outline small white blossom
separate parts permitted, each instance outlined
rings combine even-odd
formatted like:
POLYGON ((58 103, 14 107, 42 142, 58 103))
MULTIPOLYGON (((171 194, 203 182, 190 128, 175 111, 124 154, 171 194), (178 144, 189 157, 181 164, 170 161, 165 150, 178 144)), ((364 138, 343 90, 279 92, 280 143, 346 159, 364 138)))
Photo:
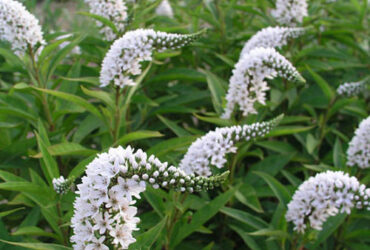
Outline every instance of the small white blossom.
MULTIPOLYGON (((127 12, 127 8, 123 0, 84 0, 89 5, 90 11, 93 14, 101 16, 109 20, 114 24, 117 29, 119 33, 123 33, 125 29, 126 22, 127 16, 128 18, 127 12)), ((110 27, 104 26, 101 22, 97 21, 97 25, 101 28, 100 32, 104 35, 105 40, 110 41, 116 39, 116 35, 110 27)))
POLYGON ((140 63, 144 61, 152 61, 152 53, 154 49, 160 52, 169 49, 177 49, 193 41, 198 35, 189 35, 171 34, 163 32, 160 32, 149 29, 138 29, 133 31, 128 32, 123 36, 114 42, 103 60, 102 67, 100 74, 100 82, 102 87, 106 86, 112 83, 117 86, 121 87, 135 85, 135 82, 131 79, 130 75, 138 75, 142 72, 140 63))
POLYGON ((228 173, 210 178, 200 177, 188 176, 181 170, 175 167, 161 162, 154 156, 147 157, 146 153, 141 150, 134 151, 130 146, 125 149, 120 147, 116 148, 111 148, 108 153, 103 153, 99 155, 87 166, 86 175, 82 179, 82 184, 77 185, 78 189, 76 193, 79 194, 74 203, 74 214, 71 220, 71 225, 75 234, 70 238, 74 245, 74 249, 107 249, 105 243, 110 242, 113 244, 115 249, 127 249, 129 245, 136 241, 132 234, 134 231, 138 230, 137 225, 141 220, 136 216, 137 210, 134 198, 139 199, 141 192, 145 191, 147 183, 143 182, 148 179, 143 176, 150 177, 149 183, 154 183, 153 188, 159 188, 160 185, 180 191, 199 191, 203 189, 213 188, 218 185, 226 179, 228 173), (167 173, 166 177, 163 173, 167 173), (149 164, 151 168, 147 167, 149 164))
POLYGON ((369 192, 370 189, 366 189, 364 185, 361 185, 355 177, 350 177, 348 174, 341 171, 328 171, 326 172, 317 174, 316 176, 311 177, 300 185, 294 194, 292 199, 288 205, 288 209, 286 216, 287 221, 292 221, 295 225, 294 230, 303 233, 307 227, 306 223, 309 222, 310 227, 317 230, 322 230, 322 226, 329 216, 333 216, 339 213, 350 213, 352 208, 356 205, 357 208, 363 208, 369 198, 364 196, 364 192, 369 192), (356 195, 359 199, 355 200, 356 195))
POLYGON ((42 45, 46 43, 43 39, 43 33, 39 24, 38 20, 29 12, 26 9, 22 4, 16 1, 12 0, 0 0, 0 39, 8 41, 11 45, 11 47, 15 54, 19 55, 23 55, 30 45, 32 49, 38 44, 42 45))
POLYGON ((272 48, 280 48, 287 44, 288 40, 294 38, 298 37, 304 33, 304 28, 276 27, 268 27, 261 30, 251 37, 245 44, 240 55, 240 59, 241 58, 255 48, 260 47, 267 48, 271 47, 272 48))
POLYGON ((298 24, 302 23, 304 16, 308 16, 307 5, 306 0, 277 0, 275 5, 275 9, 271 11, 271 15, 275 18, 278 23, 282 25, 292 26, 296 26, 298 24))
POLYGON ((160 16, 166 16, 170 18, 173 18, 174 15, 173 10, 168 0, 163 0, 157 7, 155 11, 156 14, 160 16))
POLYGON ((256 123, 249 125, 237 126, 218 128, 214 131, 209 132, 205 135, 192 143, 184 157, 180 163, 179 167, 187 174, 195 174, 201 176, 209 176, 212 174, 211 170, 211 166, 214 166, 218 168, 222 168, 226 162, 226 154, 231 153, 235 153, 237 148, 234 145, 238 142, 243 140, 250 141, 264 136, 280 121, 281 117, 280 117, 268 122, 256 123))
POLYGON ((351 141, 347 150, 347 166, 357 166, 361 168, 370 168, 370 116, 363 120, 360 124, 358 128, 356 129, 355 134, 351 141))
POLYGON ((256 113, 255 104, 258 103, 265 105, 266 99, 266 91, 269 90, 269 87, 264 79, 267 78, 271 79, 278 76, 285 78, 291 81, 305 81, 302 77, 291 63, 286 58, 281 55, 273 48, 256 48, 243 56, 235 66, 230 79, 229 88, 226 97, 227 103, 222 118, 226 119, 230 118, 236 104, 238 104, 240 109, 243 111, 243 116, 256 113))
POLYGON ((361 94, 366 90, 365 86, 366 86, 364 81, 359 81, 361 82, 354 82, 341 84, 337 89, 338 96, 339 95, 349 97, 357 96, 361 94))

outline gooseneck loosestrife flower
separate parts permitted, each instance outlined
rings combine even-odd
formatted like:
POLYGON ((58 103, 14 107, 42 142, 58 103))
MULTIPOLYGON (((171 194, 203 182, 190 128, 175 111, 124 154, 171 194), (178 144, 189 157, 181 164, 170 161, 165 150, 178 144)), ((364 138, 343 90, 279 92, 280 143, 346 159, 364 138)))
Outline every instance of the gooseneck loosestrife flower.
POLYGON ((230 80, 228 92, 226 96, 227 103, 222 118, 229 119, 231 116, 237 103, 243 112, 243 116, 257 113, 255 106, 256 103, 265 104, 266 100, 266 91, 269 90, 269 87, 264 79, 269 78, 271 79, 278 76, 285 78, 290 81, 299 81, 304 82, 304 80, 295 68, 286 58, 281 55, 274 48, 256 48, 243 56, 235 66, 230 80))
POLYGON ((28 12, 24 6, 20 3, 16 1, 10 0, 0 0, 0 39, 4 40, 9 42, 13 51, 16 55, 21 56, 26 52, 29 46, 33 49, 39 44, 42 45, 46 43, 43 39, 43 33, 38 21, 35 16, 28 12))
MULTIPOLYGON (((111 21, 115 26, 118 32, 119 33, 123 33, 125 29, 127 17, 128 17, 127 12, 127 8, 123 0, 84 0, 88 5, 90 9, 90 13, 103 17, 111 21)), ((116 39, 116 35, 114 31, 108 26, 104 26, 102 22, 96 21, 97 25, 101 28, 100 33, 104 35, 105 40, 112 41, 116 39)))
POLYGON ((264 136, 270 132, 272 128, 278 124, 282 118, 282 115, 270 121, 252 124, 250 125, 245 125, 228 127, 218 128, 216 130, 208 132, 207 134, 202 137, 197 139, 189 148, 179 166, 186 174, 195 174, 201 176, 209 176, 212 174, 210 165, 221 169, 227 161, 226 156, 227 153, 235 153, 237 148, 235 146, 236 143, 242 141, 251 141, 264 136))
POLYGON ((111 83, 121 88, 125 86, 135 85, 135 82, 130 77, 130 75, 138 75, 142 72, 140 63, 144 61, 152 61, 152 54, 154 50, 161 52, 167 49, 177 49, 190 43, 198 37, 199 33, 190 35, 171 34, 163 32, 160 32, 149 29, 140 29, 128 32, 119 39, 114 42, 103 60, 102 67, 100 74, 100 82, 102 87, 109 85, 111 83))
POLYGON ((173 18, 174 16, 173 10, 168 0, 163 0, 157 7, 155 11, 156 14, 160 16, 166 16, 170 18, 173 18))
POLYGON ((350 177, 348 174, 341 171, 327 171, 310 178, 301 184, 288 205, 288 209, 286 216, 287 221, 292 221, 295 225, 294 230, 303 234, 307 228, 307 222, 311 228, 318 230, 322 230, 322 226, 328 217, 345 212, 349 215, 353 206, 358 209, 367 208, 369 211, 370 191, 354 177, 350 177))
POLYGON ((345 83, 341 84, 337 89, 337 94, 342 96, 349 97, 357 96, 361 94, 366 90, 364 81, 359 81, 361 82, 357 82, 345 83))
POLYGON ((187 192, 199 191, 205 189, 211 189, 225 181, 228 175, 228 171, 221 175, 210 177, 209 178, 185 174, 182 170, 173 166, 161 162, 153 155, 148 157, 146 153, 141 150, 134 151, 131 147, 124 148, 119 147, 117 148, 111 148, 108 153, 99 154, 87 167, 86 174, 82 179, 82 184, 77 185, 79 197, 77 197, 74 203, 74 214, 71 222, 74 233, 70 240, 74 243, 74 249, 108 249, 108 245, 112 246, 116 249, 127 249, 129 245, 136 241, 131 232, 138 230, 137 225, 140 220, 136 217, 137 209, 134 205, 136 199, 140 199, 140 193, 145 191, 147 183, 155 188, 171 188, 182 192, 189 191, 187 192))
POLYGON ((360 124, 358 128, 356 129, 355 134, 351 141, 347 150, 347 166, 357 166, 362 169, 366 168, 370 168, 370 116, 363 120, 360 124))
POLYGON ((248 40, 245 44, 240 55, 240 59, 241 58, 255 48, 259 47, 266 48, 280 48, 287 44, 289 39, 296 38, 303 34, 305 30, 304 28, 286 27, 268 27, 259 31, 248 40))
POLYGON ((296 25, 302 23, 304 16, 308 16, 307 5, 306 0, 277 0, 275 5, 275 9, 271 11, 271 14, 276 20, 279 24, 289 26, 298 26, 296 25))

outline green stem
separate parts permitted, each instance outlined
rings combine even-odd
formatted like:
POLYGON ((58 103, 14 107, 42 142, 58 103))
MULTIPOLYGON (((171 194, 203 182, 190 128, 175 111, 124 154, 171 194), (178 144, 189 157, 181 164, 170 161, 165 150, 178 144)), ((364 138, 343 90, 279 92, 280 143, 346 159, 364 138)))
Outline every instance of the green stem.
POLYGON ((115 101, 115 106, 114 123, 115 121, 113 128, 113 143, 116 143, 119 137, 120 131, 121 115, 120 106, 119 108, 120 96, 120 87, 117 86, 116 88, 115 101))

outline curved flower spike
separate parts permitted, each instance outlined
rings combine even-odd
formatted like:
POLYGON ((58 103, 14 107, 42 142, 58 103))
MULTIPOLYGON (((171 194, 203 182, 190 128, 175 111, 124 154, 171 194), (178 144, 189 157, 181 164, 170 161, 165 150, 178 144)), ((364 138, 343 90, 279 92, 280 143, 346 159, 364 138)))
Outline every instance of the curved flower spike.
POLYGON ((337 93, 342 96, 349 97, 357 96, 364 92, 366 89, 365 81, 361 81, 359 82, 354 82, 341 84, 337 89, 337 93))
POLYGON ((356 165, 361 168, 370 168, 370 116, 363 120, 360 124, 358 128, 356 129, 355 134, 351 141, 347 150, 347 166, 354 166, 356 165))
POLYGON ((260 47, 267 48, 271 47, 272 48, 280 48, 287 44, 288 39, 296 38, 303 34, 305 30, 304 28, 300 28, 278 27, 268 27, 261 30, 251 37, 245 44, 242 50, 240 57, 241 58, 255 48, 260 47))
POLYGON ((226 119, 230 118, 236 104, 238 104, 240 109, 243 111, 243 116, 257 112, 254 106, 257 102, 264 105, 266 100, 265 92, 270 89, 264 79, 269 78, 271 79, 278 76, 283 77, 291 81, 305 81, 292 64, 284 57, 277 52, 272 48, 256 48, 244 55, 235 66, 232 77, 230 79, 230 83, 228 92, 226 96, 227 104, 222 118, 226 119))
MULTIPOLYGON (((119 33, 123 33, 125 29, 126 20, 128 16, 127 13, 127 8, 123 0, 84 0, 89 5, 90 11, 93 14, 101 16, 109 20, 114 24, 117 29, 119 33)), ((110 27, 104 26, 101 22, 97 21, 98 27, 101 27, 100 31, 104 36, 105 40, 110 41, 116 39, 116 35, 110 27)))
POLYGON ((179 166, 186 174, 196 174, 202 176, 209 176, 212 174, 210 164, 218 168, 222 168, 226 162, 226 153, 235 153, 237 148, 234 146, 237 142, 245 140, 246 141, 251 141, 264 136, 270 132, 272 128, 276 126, 281 120, 283 116, 282 115, 268 122, 256 123, 249 125, 236 126, 219 128, 206 134, 202 137, 197 139, 189 148, 179 166))
POLYGON ((272 16, 274 17, 279 24, 284 25, 291 26, 295 26, 300 23, 302 23, 304 16, 308 16, 307 5, 306 0, 277 0, 276 3, 276 7, 275 9, 271 11, 272 16))
POLYGON ((28 48, 28 46, 34 47, 38 44, 45 44, 45 41, 43 39, 43 33, 39 24, 38 20, 29 12, 26 9, 22 4, 16 1, 10 0, 0 0, 0 39, 10 42, 12 50, 19 56, 23 55, 28 48))
POLYGON ((183 192, 187 191, 191 192, 206 189, 211 189, 219 185, 227 179, 228 171, 221 175, 215 176, 209 178, 191 175, 187 175, 180 169, 161 162, 154 156, 147 157, 147 154, 140 149, 135 152, 130 146, 125 149, 120 147, 116 148, 111 148, 108 153, 102 153, 87 166, 86 175, 82 179, 82 184, 77 185, 79 197, 77 197, 74 203, 74 214, 71 222, 74 233, 70 240, 74 243, 74 249, 108 249, 107 243, 113 244, 116 249, 127 249, 129 245, 136 241, 131 232, 136 231, 139 218, 135 217, 137 212, 134 198, 140 199, 140 193, 145 191, 147 183, 151 185, 155 188, 163 187, 168 188, 172 188, 183 192))
POLYGON ((348 174, 341 171, 328 171, 326 172, 317 174, 315 177, 311 177, 300 185, 293 196, 292 200, 288 205, 288 210, 286 214, 287 221, 292 221, 295 225, 294 230, 303 233, 307 227, 306 223, 308 222, 313 229, 322 230, 322 226, 328 217, 345 212, 350 215, 351 208, 355 207, 361 209, 365 207, 369 210, 370 209, 369 205, 370 189, 359 183, 356 177, 350 177, 348 174))
POLYGON ((134 81, 128 75, 137 75, 141 73, 141 67, 140 63, 143 61, 152 61, 152 54, 153 50, 162 51, 169 49, 174 49, 179 48, 188 44, 195 40, 199 35, 199 33, 189 35, 171 34, 163 32, 160 32, 149 29, 138 29, 127 33, 119 39, 115 41, 104 58, 100 75, 101 88, 102 87, 106 86, 113 82, 116 86, 123 87, 127 85, 135 85, 134 81))

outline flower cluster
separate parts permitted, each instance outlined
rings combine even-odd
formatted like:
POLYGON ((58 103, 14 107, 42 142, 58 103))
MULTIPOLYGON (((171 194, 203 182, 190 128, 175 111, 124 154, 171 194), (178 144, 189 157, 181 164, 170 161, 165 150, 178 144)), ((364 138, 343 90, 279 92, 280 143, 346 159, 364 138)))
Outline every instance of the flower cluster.
POLYGON ((111 148, 108 153, 102 153, 87 166, 86 175, 82 179, 82 184, 77 185, 79 197, 76 198, 74 205, 74 215, 71 222, 75 234, 70 239, 74 244, 74 249, 108 249, 108 244, 113 245, 117 249, 127 249, 129 245, 136 241, 131 232, 136 231, 139 218, 135 217, 138 209, 134 206, 135 202, 134 198, 140 198, 140 193, 144 191, 148 183, 155 188, 163 187, 177 190, 190 192, 213 188, 221 184, 227 177, 228 171, 221 175, 215 176, 209 178, 191 175, 187 175, 181 170, 175 167, 159 161, 156 157, 152 156, 148 157, 146 153, 139 149, 135 152, 130 146, 125 149, 119 147, 117 148, 111 148))
POLYGON ((73 184, 74 180, 74 178, 70 178, 66 179, 62 176, 58 177, 60 178, 54 178, 52 181, 54 190, 59 194, 66 194, 71 188, 73 184))
POLYGON ((163 32, 160 32, 149 29, 139 29, 128 32, 119 39, 114 42, 103 60, 102 67, 100 74, 101 87, 108 86, 112 81, 116 86, 123 87, 127 85, 135 85, 134 81, 129 76, 130 74, 137 75, 141 73, 141 67, 140 63, 143 61, 148 61, 152 60, 152 54, 153 50, 162 51, 169 49, 176 49, 188 44, 197 38, 198 34, 190 35, 171 34, 163 32))
POLYGON ((306 223, 309 222, 311 228, 318 230, 322 230, 322 226, 328 217, 345 212, 348 214, 351 212, 351 208, 355 207, 359 209, 366 207, 369 209, 369 205, 370 189, 366 189, 365 185, 361 185, 355 177, 351 177, 347 174, 341 171, 328 171, 326 172, 317 174, 315 177, 311 177, 300 185, 298 189, 293 196, 292 200, 288 205, 288 210, 286 214, 287 221, 292 221, 295 226, 294 230, 303 233, 307 227, 306 223))
POLYGON ((173 18, 174 15, 173 10, 168 0, 163 0, 158 6, 155 11, 156 14, 160 16, 166 16, 170 18, 173 18))
MULTIPOLYGON (((127 16, 128 18, 127 12, 127 8, 123 0, 84 0, 89 5, 90 11, 93 14, 101 16, 111 21, 116 27, 119 33, 123 33, 125 29, 126 22, 127 16)), ((116 39, 116 35, 110 27, 104 26, 101 22, 97 21, 97 25, 101 28, 100 32, 104 35, 104 37, 107 41, 111 41, 116 39)))
POLYGON ((11 46, 14 53, 20 56, 24 54, 28 47, 34 48, 38 44, 45 44, 43 37, 43 33, 39 24, 38 20, 29 12, 26 9, 22 4, 16 1, 10 0, 0 0, 0 39, 5 40, 11 43, 11 46))
POLYGON ((304 16, 308 16, 307 5, 306 0, 277 0, 276 3, 275 9, 271 11, 272 16, 274 17, 279 24, 284 25, 291 26, 295 26, 300 23, 302 23, 304 16))
POLYGON ((339 95, 349 97, 357 96, 364 92, 365 90, 365 82, 361 81, 363 82, 359 82, 345 83, 340 85, 337 89, 338 96, 339 95))
POLYGON ((255 48, 260 47, 267 48, 271 47, 272 48, 280 48, 288 43, 288 39, 296 38, 304 33, 305 29, 301 28, 279 27, 268 27, 263 29, 258 32, 247 41, 244 46, 240 55, 240 59, 244 55, 248 53, 255 48))
POLYGON ((273 78, 277 76, 283 77, 291 81, 305 81, 302 77, 290 62, 273 48, 256 48, 243 56, 236 65, 231 78, 228 92, 226 96, 227 103, 224 113, 222 116, 225 120, 230 118, 236 104, 238 104, 243 113, 244 116, 257 112, 254 106, 257 102, 265 105, 266 97, 266 92, 269 88, 266 81, 263 80, 266 78, 273 78))
POLYGON ((272 128, 278 124, 282 118, 282 115, 270 121, 248 125, 217 128, 216 130, 208 132, 207 134, 202 137, 197 139, 189 148, 179 166, 186 174, 196 174, 200 176, 209 176, 212 174, 210 165, 214 166, 218 168, 222 168, 226 162, 226 153, 235 153, 237 148, 234 145, 238 142, 243 140, 247 141, 251 141, 264 136, 270 132, 272 128))
POLYGON ((349 148, 347 150, 347 165, 352 166, 356 165, 361 168, 370 168, 370 115, 368 118, 364 119, 356 130, 354 136, 349 144, 349 148))

